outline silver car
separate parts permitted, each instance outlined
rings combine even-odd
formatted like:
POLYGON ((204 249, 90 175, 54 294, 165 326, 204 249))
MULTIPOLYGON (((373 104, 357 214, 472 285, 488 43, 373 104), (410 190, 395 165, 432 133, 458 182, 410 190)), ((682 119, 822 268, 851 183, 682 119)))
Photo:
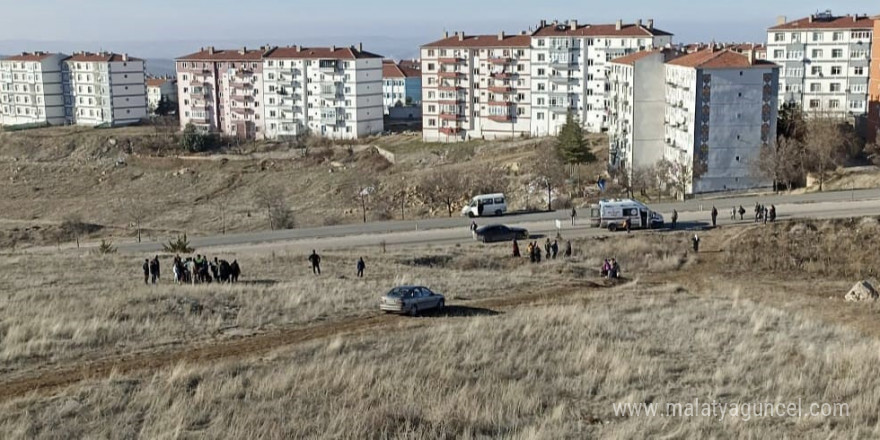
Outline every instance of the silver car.
POLYGON ((423 286, 400 286, 392 289, 380 299, 380 310, 390 313, 404 313, 414 316, 421 312, 428 310, 441 310, 445 305, 445 299, 443 295, 434 292, 423 286))

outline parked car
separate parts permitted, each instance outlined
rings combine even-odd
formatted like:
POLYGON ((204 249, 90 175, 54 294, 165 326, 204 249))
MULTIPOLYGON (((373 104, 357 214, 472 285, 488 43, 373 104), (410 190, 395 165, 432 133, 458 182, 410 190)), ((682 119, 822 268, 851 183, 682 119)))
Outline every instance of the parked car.
POLYGON ((474 231, 474 238, 485 243, 501 241, 511 241, 515 239, 529 239, 529 234, 528 230, 521 228, 510 227, 503 225, 488 225, 479 228, 474 231))
POLYGON ((421 312, 429 310, 442 310, 445 305, 445 297, 441 294, 432 291, 428 288, 423 286, 400 286, 392 289, 380 299, 380 310, 390 313, 396 313, 407 314, 414 316, 421 312))

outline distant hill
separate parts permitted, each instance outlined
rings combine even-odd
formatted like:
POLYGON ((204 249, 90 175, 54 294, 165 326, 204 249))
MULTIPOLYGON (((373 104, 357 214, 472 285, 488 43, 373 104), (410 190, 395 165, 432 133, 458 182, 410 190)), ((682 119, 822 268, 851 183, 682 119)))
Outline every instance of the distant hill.
POLYGON ((167 75, 174 76, 176 73, 175 63, 173 59, 146 59, 146 68, 148 75, 157 76, 167 75))

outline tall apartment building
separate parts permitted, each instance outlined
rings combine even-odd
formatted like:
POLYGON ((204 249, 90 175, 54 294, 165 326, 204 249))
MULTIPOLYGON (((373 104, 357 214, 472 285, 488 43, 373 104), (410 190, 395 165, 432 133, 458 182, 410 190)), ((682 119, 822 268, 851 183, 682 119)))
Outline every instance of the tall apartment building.
POLYGON ((392 60, 384 60, 382 65, 383 87, 383 99, 384 113, 388 115, 390 107, 409 105, 417 105, 421 103, 422 97, 422 80, 420 71, 403 65, 403 63, 397 63, 392 60))
POLYGON ((198 52, 181 57, 176 60, 176 69, 178 81, 178 103, 181 128, 191 124, 201 131, 219 133, 244 139, 261 139, 265 137, 265 121, 262 117, 263 57, 270 49, 266 47, 256 49, 218 50, 210 46, 202 48, 198 52))
POLYGON ((307 130, 312 133, 333 138, 352 139, 382 132, 384 126, 382 96, 382 56, 364 51, 361 45, 357 47, 280 47, 269 51, 264 57, 263 78, 267 137, 274 138, 297 135, 307 130))
POLYGON ((527 35, 482 35, 470 36, 459 32, 451 36, 447 33, 442 39, 421 47, 423 137, 425 141, 454 141, 475 138, 490 139, 528 135, 531 125, 531 82, 530 51, 531 37, 527 35))
POLYGON ((761 148, 770 148, 775 137, 777 121, 779 65, 755 59, 726 49, 718 50, 713 47, 668 61, 665 71, 665 125, 666 159, 690 167, 692 174, 692 182, 686 193, 699 193, 753 188, 771 184, 756 175, 754 163, 759 157, 761 148))
POLYGON ((148 110, 152 115, 158 107, 163 98, 170 103, 173 107, 177 107, 178 98, 177 83, 176 78, 166 77, 151 77, 146 79, 147 98, 148 104, 148 110))
POLYGON ((866 16, 860 15, 835 16, 827 12, 788 22, 781 16, 778 25, 768 28, 767 59, 781 66, 779 104, 796 104, 806 111, 860 118, 867 114, 868 80, 871 57, 871 47, 874 22, 866 16))
POLYGON ((665 88, 666 84, 665 70, 667 62, 681 54, 675 49, 654 49, 640 52, 612 60, 609 66, 609 92, 608 99, 610 112, 609 117, 609 167, 626 170, 631 179, 634 169, 649 167, 664 158, 665 148, 664 133, 664 119, 666 104, 665 88))
POLYGON ((873 17, 874 25, 872 39, 872 50, 869 79, 869 111, 866 132, 866 138, 868 142, 878 142, 877 134, 880 129, 880 15, 873 17))
POLYGON ((72 117, 71 122, 79 125, 100 126, 118 126, 136 123, 147 117, 147 110, 144 61, 127 55, 102 52, 98 53, 78 52, 65 60, 69 77, 69 89, 72 99, 72 117))
POLYGON ((564 23, 542 21, 531 36, 532 100, 532 121, 531 134, 536 136, 555 135, 565 122, 567 114, 570 110, 588 132, 600 132, 608 128, 607 78, 608 64, 611 60, 644 50, 671 45, 672 34, 655 28, 652 20, 627 24, 619 20, 614 24, 579 24, 575 19, 564 23))
POLYGON ((35 53, 25 53, 0 60, 0 125, 63 125, 67 120, 65 109, 63 62, 67 55, 56 53, 33 52, 35 53))

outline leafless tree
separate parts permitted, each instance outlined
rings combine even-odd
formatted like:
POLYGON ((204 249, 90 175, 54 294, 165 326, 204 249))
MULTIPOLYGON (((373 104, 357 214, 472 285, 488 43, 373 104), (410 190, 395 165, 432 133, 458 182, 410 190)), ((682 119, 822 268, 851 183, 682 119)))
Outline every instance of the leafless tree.
POLYGON ((766 147, 761 148, 758 158, 749 163, 756 175, 773 180, 775 189, 784 184, 789 191, 794 182, 801 180, 803 172, 804 145, 794 137, 787 137, 779 136, 776 142, 766 147))
POLYGON ((254 198, 259 208, 266 210, 268 222, 271 230, 280 229, 287 229, 294 226, 294 219, 293 214, 287 203, 282 187, 275 185, 260 185, 254 192, 254 198))
POLYGON ((446 166, 437 168, 423 176, 418 185, 417 193, 422 202, 430 206, 436 206, 440 205, 445 207, 449 216, 451 217, 454 209, 461 201, 466 199, 470 190, 470 183, 466 175, 457 169, 446 166))
POLYGON ((136 229, 138 243, 140 243, 142 239, 142 224, 148 215, 149 213, 149 208, 144 204, 130 199, 126 199, 119 202, 123 213, 129 224, 134 226, 136 229))
POLYGON ((377 195, 378 186, 379 186, 377 181, 371 178, 363 178, 354 185, 354 191, 353 198, 359 203, 362 213, 362 218, 364 223, 368 222, 366 214, 368 202, 377 195))
POLYGON ((534 165, 533 176, 533 183, 546 189, 547 193, 547 210, 552 211, 552 194, 554 187, 558 191, 565 183, 568 176, 565 166, 561 159, 555 151, 541 151, 534 165))
POLYGON ((668 168, 669 172, 667 181, 674 190, 677 196, 678 197, 683 200, 686 196, 688 187, 692 185, 693 181, 693 165, 683 160, 674 160, 669 162, 668 168))
POLYGON ((83 220, 81 216, 77 214, 72 214, 65 217, 61 225, 62 233, 66 236, 74 239, 78 249, 80 246, 80 236, 88 232, 88 225, 83 220))
POLYGON ((874 142, 865 145, 864 152, 867 158, 875 165, 880 167, 880 129, 878 129, 876 133, 874 142))
POLYGON ((806 120, 806 134, 804 143, 805 155, 805 163, 807 170, 817 174, 819 181, 819 192, 823 189, 829 173, 844 163, 851 154, 856 141, 853 132, 846 122, 837 118, 820 115, 816 115, 806 120))

